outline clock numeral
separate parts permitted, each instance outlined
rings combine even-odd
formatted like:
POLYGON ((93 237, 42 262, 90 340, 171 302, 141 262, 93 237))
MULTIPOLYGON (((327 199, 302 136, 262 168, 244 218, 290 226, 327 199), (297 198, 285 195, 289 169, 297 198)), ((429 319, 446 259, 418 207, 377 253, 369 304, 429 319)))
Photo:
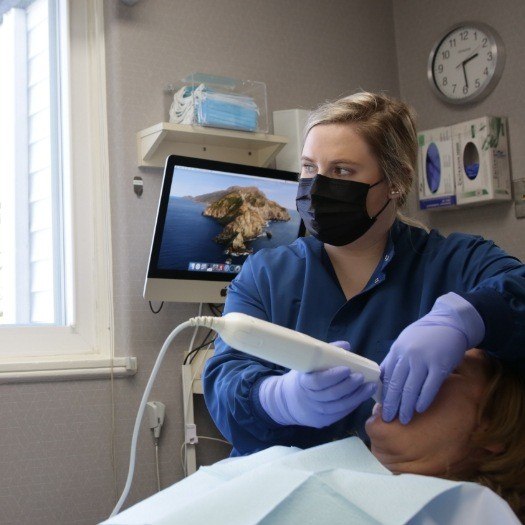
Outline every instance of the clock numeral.
POLYGON ((481 83, 479 79, 476 79, 475 82, 475 88, 479 88, 481 85, 481 83))
POLYGON ((475 30, 474 33, 473 32, 475 40, 477 40, 477 33, 475 30))
POLYGON ((444 59, 448 59, 450 56, 450 52, 447 50, 446 50, 442 52, 442 58, 444 59))
POLYGON ((488 76, 489 72, 488 71, 488 67, 486 67, 483 72, 484 75, 488 76))
POLYGON ((492 61, 493 60, 493 56, 492 51, 488 51, 487 54, 487 59, 488 61, 492 61))
POLYGON ((452 84, 453 88, 453 91, 451 92, 455 93, 457 86, 457 84, 452 84))
POLYGON ((449 42, 449 46, 452 47, 456 47, 456 39, 454 38, 455 39, 450 39, 449 42))
POLYGON ((485 36, 482 40, 482 47, 487 47, 488 43, 488 38, 486 37, 485 36))
POLYGON ((442 81, 442 85, 445 86, 448 84, 448 80, 447 77, 444 77, 442 81))
POLYGON ((468 39, 468 30, 464 30, 466 31, 461 31, 460 34, 461 40, 463 41, 468 39))
POLYGON ((463 91, 462 89, 464 95, 468 94, 469 89, 467 85, 466 84, 463 88, 463 91))
POLYGON ((443 70, 444 68, 442 64, 439 64, 437 68, 438 73, 443 73, 443 70))

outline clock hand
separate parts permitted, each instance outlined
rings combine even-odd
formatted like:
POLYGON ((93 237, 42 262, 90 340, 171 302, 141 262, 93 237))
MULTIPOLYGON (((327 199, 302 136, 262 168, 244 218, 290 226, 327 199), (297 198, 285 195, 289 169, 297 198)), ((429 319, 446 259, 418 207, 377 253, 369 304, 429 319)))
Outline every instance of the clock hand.
POLYGON ((456 70, 457 69, 461 67, 462 67, 465 80, 465 84, 467 87, 468 89, 468 82, 466 74, 465 65, 464 67, 465 61, 464 61, 460 63, 456 66, 456 70))
POLYGON ((480 44, 472 51, 472 55, 465 60, 464 62, 466 62, 470 60, 476 56, 477 56, 478 52, 481 48, 481 44, 480 44))
POLYGON ((476 53, 470 57, 464 61, 463 60, 463 65, 464 65, 472 60, 478 56, 478 53, 476 53))
POLYGON ((478 56, 478 53, 476 53, 464 61, 462 63, 463 70, 465 81, 465 83, 468 91, 468 82, 466 72, 466 64, 478 56))
POLYGON ((465 80, 465 84, 468 90, 468 82, 466 74, 466 70, 465 65, 472 60, 478 56, 477 49, 475 53, 466 59, 456 66, 456 68, 462 67, 465 80))
POLYGON ((461 67, 459 66, 463 66, 467 63, 475 58, 480 54, 476 52, 474 55, 472 55, 463 61, 459 63, 456 67, 457 68, 461 67))
POLYGON ((468 82, 466 74, 465 63, 464 61, 461 65, 462 65, 463 72, 465 80, 465 84, 468 90, 468 82))

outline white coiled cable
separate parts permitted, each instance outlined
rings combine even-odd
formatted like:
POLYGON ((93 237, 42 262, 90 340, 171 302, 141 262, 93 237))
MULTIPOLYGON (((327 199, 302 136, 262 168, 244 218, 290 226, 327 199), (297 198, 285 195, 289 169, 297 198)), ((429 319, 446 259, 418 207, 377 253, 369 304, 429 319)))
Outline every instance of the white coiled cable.
POLYGON ((123 491, 117 503, 110 516, 111 517, 115 516, 120 510, 130 491, 134 473, 138 438, 140 426, 148 399, 163 359, 167 351, 173 340, 180 332, 189 327, 201 326, 213 329, 218 325, 222 325, 222 318, 210 316, 201 316, 192 318, 176 327, 169 335, 165 341, 160 351, 151 373, 140 403, 136 419, 132 436, 128 474, 123 491))

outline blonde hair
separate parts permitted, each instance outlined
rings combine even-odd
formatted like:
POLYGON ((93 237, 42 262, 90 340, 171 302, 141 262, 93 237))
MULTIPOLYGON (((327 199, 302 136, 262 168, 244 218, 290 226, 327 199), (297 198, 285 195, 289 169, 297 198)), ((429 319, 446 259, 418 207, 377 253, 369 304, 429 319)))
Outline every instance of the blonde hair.
POLYGON ((327 102, 311 112, 304 128, 303 143, 311 129, 315 126, 325 124, 352 124, 357 133, 367 142, 378 161, 380 167, 392 190, 399 192, 398 205, 402 206, 405 202, 413 182, 416 173, 417 157, 417 136, 415 126, 415 115, 413 111, 407 104, 383 94, 377 94, 366 92, 360 92, 332 102, 327 102))
POLYGON ((521 521, 525 522, 525 377, 518 367, 503 363, 486 354, 490 368, 490 378, 478 410, 478 428, 471 437, 472 446, 480 450, 497 445, 497 452, 487 453, 469 472, 457 473, 453 478, 475 482, 488 487, 505 499, 521 521))

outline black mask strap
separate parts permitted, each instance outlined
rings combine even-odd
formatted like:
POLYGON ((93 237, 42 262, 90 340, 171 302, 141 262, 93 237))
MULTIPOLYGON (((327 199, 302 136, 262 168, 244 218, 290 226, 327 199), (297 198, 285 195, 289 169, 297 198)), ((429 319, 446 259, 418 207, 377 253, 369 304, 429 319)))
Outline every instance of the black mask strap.
POLYGON ((375 183, 371 185, 369 185, 369 189, 370 189, 380 184, 386 180, 384 178, 375 183))
MULTIPOLYGON (((385 210, 388 205, 390 201, 390 199, 387 199, 387 201, 385 204, 378 213, 374 216, 370 217, 370 219, 375 221, 380 214, 385 210)), ((387 180, 384 178, 379 181, 369 186, 369 190, 374 187, 387 180)))
POLYGON ((370 219, 375 221, 380 214, 384 211, 390 202, 390 199, 387 199, 387 202, 385 204, 378 213, 374 216, 370 217, 370 219))

